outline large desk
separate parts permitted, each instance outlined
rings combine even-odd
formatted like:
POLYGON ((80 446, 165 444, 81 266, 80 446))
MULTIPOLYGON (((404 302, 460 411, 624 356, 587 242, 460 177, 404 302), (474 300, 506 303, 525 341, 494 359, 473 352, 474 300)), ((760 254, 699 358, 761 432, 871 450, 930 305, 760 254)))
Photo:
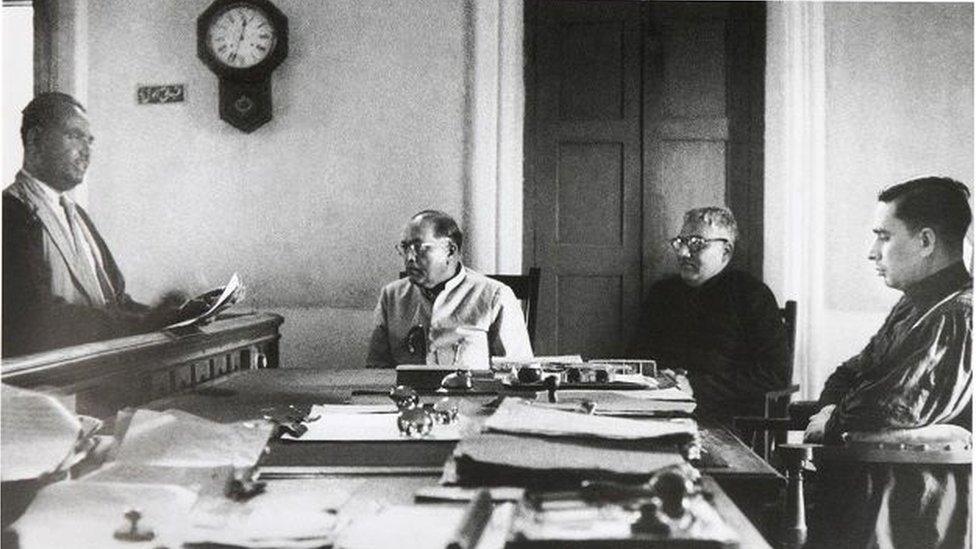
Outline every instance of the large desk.
MULTIPOLYGON (((192 391, 154 401, 148 407, 159 410, 176 408, 207 418, 223 422, 262 417, 270 407, 322 403, 368 402, 370 397, 357 397, 354 392, 365 390, 378 392, 389 389, 395 382, 395 373, 391 370, 360 369, 330 370, 281 368, 276 370, 255 370, 239 372, 211 382, 192 391)), ((747 523, 751 520, 770 540, 776 531, 778 516, 770 510, 779 508, 786 480, 728 431, 721 427, 702 425, 702 449, 716 457, 721 466, 706 466, 701 470, 718 484, 723 498, 727 494, 738 508, 734 512, 747 523), (748 520, 741 517, 740 508, 748 520)), ((437 473, 417 468, 414 476, 405 476, 402 472, 377 478, 380 483, 436 483, 437 473)), ((316 467, 308 467, 308 477, 349 478, 363 478, 352 471, 343 473, 340 468, 320 468, 321 474, 315 474, 316 467)), ((369 499, 370 482, 365 484, 363 498, 369 499)), ((272 445, 271 456, 281 449, 272 445)), ((412 494, 412 490, 404 488, 404 494, 412 494)))

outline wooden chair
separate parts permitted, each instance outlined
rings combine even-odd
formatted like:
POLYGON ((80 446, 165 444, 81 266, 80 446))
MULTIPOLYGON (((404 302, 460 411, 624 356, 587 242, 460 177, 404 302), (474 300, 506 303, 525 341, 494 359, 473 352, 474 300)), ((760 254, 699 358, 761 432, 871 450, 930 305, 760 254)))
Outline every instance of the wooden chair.
MULTIPOLYGON (((537 267, 531 267, 527 275, 514 275, 492 274, 484 275, 505 284, 511 288, 515 296, 520 302, 523 312, 530 341, 534 348, 535 342, 535 333, 539 292, 541 277, 541 269, 537 267)), ((400 272, 399 279, 407 276, 407 272, 400 272)))
MULTIPOLYGON (((799 384, 793 384, 785 388, 766 392, 764 396, 764 408, 762 417, 737 417, 732 420, 738 432, 743 434, 746 441, 758 455, 769 463, 773 456, 773 449, 779 444, 786 443, 787 427, 795 423, 788 421, 775 421, 788 419, 792 395, 800 390, 799 384)), ((795 348, 797 303, 793 300, 788 300, 780 311, 786 336, 787 348, 786 379, 791 381, 793 376, 795 348)))
POLYGON ((845 433, 841 445, 803 444, 782 444, 776 449, 786 467, 788 481, 784 540, 786 547, 802 547, 807 541, 807 509, 811 508, 804 493, 804 470, 812 461, 818 468, 818 497, 813 498, 813 511, 822 515, 817 521, 810 541, 825 546, 845 546, 862 540, 836 539, 850 535, 871 538, 878 532, 891 535, 896 545, 908 547, 930 546, 936 529, 957 542, 968 537, 970 517, 968 502, 971 483, 972 436, 965 428, 949 425, 933 425, 922 428, 865 433, 845 433), (932 501, 932 491, 922 488, 934 478, 941 478, 961 489, 937 492, 939 501, 932 501), (938 509, 938 526, 929 512, 897 512, 907 503, 913 511, 916 504, 938 509), (848 524, 838 524, 837 517, 851 520, 848 524), (829 478, 833 474, 843 474, 842 478, 829 478), (861 492, 865 488, 871 492, 866 496, 861 492))

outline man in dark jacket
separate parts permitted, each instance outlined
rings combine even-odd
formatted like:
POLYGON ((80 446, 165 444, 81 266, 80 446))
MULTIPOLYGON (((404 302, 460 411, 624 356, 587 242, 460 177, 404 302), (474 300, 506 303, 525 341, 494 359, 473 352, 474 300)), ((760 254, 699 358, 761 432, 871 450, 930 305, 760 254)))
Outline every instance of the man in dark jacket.
POLYGON ((126 294, 124 279, 109 249, 87 214, 67 193, 81 183, 88 168, 93 140, 85 110, 73 97, 62 93, 51 92, 38 95, 23 111, 21 134, 24 147, 24 163, 14 182, 3 191, 3 267, 2 356, 7 357, 158 329, 180 318, 175 295, 154 309, 135 302, 126 294))
POLYGON ((678 263, 679 273, 655 283, 649 291, 644 318, 633 348, 634 356, 654 358, 660 366, 686 369, 698 404, 697 414, 729 425, 733 416, 762 414, 764 392, 787 386, 787 344, 782 320, 775 297, 766 285, 745 272, 729 268, 738 235, 735 219, 729 209, 718 207, 695 208, 686 213, 680 234, 670 241, 678 263))

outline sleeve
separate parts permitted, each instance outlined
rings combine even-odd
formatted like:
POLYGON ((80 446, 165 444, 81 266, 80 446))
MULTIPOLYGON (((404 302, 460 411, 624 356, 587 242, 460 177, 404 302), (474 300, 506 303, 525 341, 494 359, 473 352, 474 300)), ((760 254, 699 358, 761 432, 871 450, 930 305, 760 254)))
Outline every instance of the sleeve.
POLYGON ((904 296, 901 301, 894 306, 877 333, 872 336, 868 343, 862 351, 841 364, 827 379, 818 401, 820 408, 832 404, 837 405, 844 396, 850 392, 855 384, 859 373, 870 364, 876 341, 888 330, 893 318, 900 315, 900 311, 907 306, 904 296))
POLYGON ((884 373, 876 379, 864 379, 840 400, 825 427, 825 438, 830 442, 838 441, 842 432, 914 428, 950 421, 964 410, 972 397, 972 382, 971 359, 972 337, 971 332, 972 310, 970 304, 951 303, 939 313, 932 314, 911 330, 901 348, 906 349, 891 367, 878 369, 884 373))
POLYGON ((4 196, 3 204, 3 356, 9 356, 124 336, 139 332, 142 326, 141 317, 125 312, 68 303, 54 294, 50 285, 50 267, 45 260, 43 250, 43 226, 33 219, 28 209, 16 199, 4 196))
POLYGON ((737 370, 736 387, 751 400, 761 399, 767 391, 785 388, 790 381, 787 377, 787 363, 788 355, 787 336, 778 305, 771 291, 763 284, 753 292, 745 306, 745 332, 747 339, 747 345, 753 358, 750 363, 737 370))
POLYGON ((366 361, 367 368, 392 368, 396 366, 389 344, 387 321, 387 316, 385 306, 385 301, 386 293, 384 289, 381 293, 373 313, 373 327, 369 342, 366 361))
POLYGON ((872 337, 867 346, 858 354, 852 357, 840 365, 827 379, 818 401, 818 406, 822 407, 833 404, 838 404, 845 394, 849 392, 853 385, 858 372, 862 369, 873 349, 874 337, 872 337))
POLYGON ((529 358, 534 356, 525 322, 524 314, 519 302, 510 288, 503 285, 496 293, 493 302, 493 320, 489 328, 488 338, 490 355, 518 358, 529 358))

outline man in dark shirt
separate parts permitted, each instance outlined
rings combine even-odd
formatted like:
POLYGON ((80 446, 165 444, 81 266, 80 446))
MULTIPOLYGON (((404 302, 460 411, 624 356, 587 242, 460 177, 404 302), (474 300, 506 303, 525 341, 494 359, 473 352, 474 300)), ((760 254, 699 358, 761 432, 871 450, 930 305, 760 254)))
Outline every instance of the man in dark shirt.
MULTIPOLYGON (((948 178, 927 177, 896 185, 880 193, 873 232, 877 235, 868 255, 887 285, 904 293, 883 324, 861 352, 841 365, 828 379, 820 398, 821 411, 812 417, 805 433, 807 441, 838 443, 845 432, 882 432, 950 423, 971 429, 972 371, 972 278, 963 265, 963 241, 972 216, 968 203, 969 191, 963 184, 948 178)), ((969 466, 918 465, 824 460, 817 463, 808 547, 969 547, 971 478, 969 466)), ((896 441, 912 440, 903 430, 896 441)), ((970 437, 961 433, 962 444, 970 437)))
POLYGON ((971 350, 972 346, 972 278, 963 264, 963 241, 972 217, 968 202, 969 191, 962 183, 946 178, 927 177, 895 185, 881 193, 875 216, 875 241, 868 256, 887 285, 904 293, 879 330, 861 352, 841 365, 828 379, 819 400, 822 410, 812 418, 806 432, 806 440, 837 442, 843 432, 914 428, 939 423, 955 423, 970 428, 969 406, 972 398, 971 350))
POLYGON ((723 207, 696 208, 686 213, 680 234, 670 241, 680 272, 651 286, 645 306, 645 316, 633 347, 633 355, 656 359, 661 367, 686 369, 698 403, 697 414, 729 425, 733 416, 762 414, 764 392, 786 386, 787 345, 784 328, 775 297, 765 284, 744 272, 729 268, 737 237, 737 226, 732 213, 723 207))

